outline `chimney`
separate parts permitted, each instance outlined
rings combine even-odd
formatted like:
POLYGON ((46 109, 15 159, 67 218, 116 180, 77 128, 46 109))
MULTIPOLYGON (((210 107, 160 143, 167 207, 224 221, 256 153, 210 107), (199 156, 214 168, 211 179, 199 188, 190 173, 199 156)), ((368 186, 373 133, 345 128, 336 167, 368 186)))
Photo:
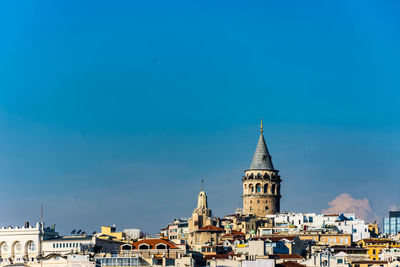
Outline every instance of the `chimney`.
POLYGON ((26 221, 25 224, 25 228, 29 228, 29 221, 26 221))

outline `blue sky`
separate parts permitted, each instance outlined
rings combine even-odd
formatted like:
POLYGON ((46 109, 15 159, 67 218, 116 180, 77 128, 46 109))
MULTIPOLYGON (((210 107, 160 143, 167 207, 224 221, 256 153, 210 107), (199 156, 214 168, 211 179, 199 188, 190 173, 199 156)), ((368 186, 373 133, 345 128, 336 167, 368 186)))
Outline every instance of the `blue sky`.
POLYGON ((214 215, 221 216, 231 213, 241 202, 241 174, 248 167, 258 139, 260 117, 264 120, 264 133, 275 165, 282 174, 282 210, 320 212, 340 193, 349 193, 356 199, 367 198, 378 215, 383 217, 392 205, 399 206, 400 156, 400 91, 400 1, 307 1, 140 1, 2 1, 0 5, 0 170, 1 193, 0 224, 22 225, 25 220, 39 221, 40 203, 44 204, 47 224, 55 223, 64 234, 73 229, 98 230, 101 224, 116 224, 119 228, 138 227, 147 232, 155 232, 174 218, 191 216, 203 178, 214 215))

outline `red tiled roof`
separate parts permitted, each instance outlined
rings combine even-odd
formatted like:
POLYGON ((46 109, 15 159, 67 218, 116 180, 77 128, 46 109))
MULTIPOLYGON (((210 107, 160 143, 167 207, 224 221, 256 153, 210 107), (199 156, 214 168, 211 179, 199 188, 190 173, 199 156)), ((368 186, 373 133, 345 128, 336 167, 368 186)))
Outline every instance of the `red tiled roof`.
POLYGON ((246 234, 240 231, 234 230, 233 230, 230 232, 234 235, 238 235, 245 236, 246 234))
POLYGON ((279 264, 276 264, 276 267, 303 267, 307 265, 303 265, 296 262, 291 261, 287 261, 279 264))
POLYGON ((225 234, 223 235, 222 236, 222 237, 227 238, 231 238, 235 237, 231 234, 225 234))
POLYGON ((303 257, 297 254, 273 254, 273 256, 277 256, 280 259, 304 259, 303 257))
POLYGON ((164 239, 142 239, 142 240, 135 242, 132 243, 133 249, 139 249, 139 246, 142 244, 146 244, 150 246, 150 249, 156 249, 156 245, 160 244, 164 244, 168 246, 169 249, 180 249, 176 245, 168 240, 164 239))
POLYGON ((197 230, 198 231, 204 231, 204 232, 208 231, 219 232, 219 231, 223 232, 225 230, 223 229, 215 226, 209 225, 204 227, 203 227, 197 230))

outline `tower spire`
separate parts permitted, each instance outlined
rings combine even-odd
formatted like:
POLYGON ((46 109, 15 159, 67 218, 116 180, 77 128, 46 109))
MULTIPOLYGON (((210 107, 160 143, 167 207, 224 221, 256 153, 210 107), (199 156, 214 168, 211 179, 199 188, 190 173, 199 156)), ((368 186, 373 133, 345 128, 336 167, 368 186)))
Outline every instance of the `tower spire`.
POLYGON ((263 135, 263 124, 261 119, 261 126, 260 124, 261 131, 259 139, 257 145, 251 164, 250 169, 255 170, 274 170, 274 169, 270 155, 263 135))

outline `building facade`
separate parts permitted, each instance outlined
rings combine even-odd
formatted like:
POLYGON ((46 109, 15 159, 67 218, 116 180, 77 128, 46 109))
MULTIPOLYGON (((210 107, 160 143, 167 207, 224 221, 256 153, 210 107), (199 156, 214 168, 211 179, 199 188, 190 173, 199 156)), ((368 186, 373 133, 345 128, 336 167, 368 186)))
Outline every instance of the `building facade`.
POLYGON ((390 234, 394 235, 400 232, 400 211, 389 211, 389 217, 384 218, 383 223, 383 233, 386 234, 390 234))
POLYGON ((261 132, 255 152, 249 169, 246 170, 242 180, 243 184, 243 212, 246 214, 253 214, 257 216, 263 217, 268 214, 274 214, 280 212, 280 200, 281 196, 280 193, 281 179, 278 173, 279 171, 275 169, 272 163, 271 157, 267 148, 263 133, 262 122, 261 125, 261 132))
POLYGON ((42 244, 43 240, 51 239, 59 235, 55 230, 54 226, 45 228, 43 224, 39 223, 31 227, 27 221, 23 227, 2 227, 0 230, 0 266, 15 264, 34 264, 39 263, 39 259, 43 256, 43 251, 42 244))

